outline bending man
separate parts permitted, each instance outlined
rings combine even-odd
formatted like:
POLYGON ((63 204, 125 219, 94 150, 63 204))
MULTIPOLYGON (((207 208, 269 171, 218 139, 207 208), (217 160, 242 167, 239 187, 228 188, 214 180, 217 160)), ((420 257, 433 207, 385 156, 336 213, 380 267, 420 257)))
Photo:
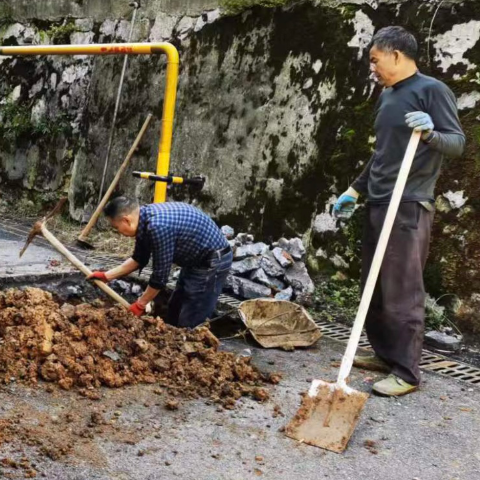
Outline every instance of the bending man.
POLYGON ((158 203, 140 206, 135 200, 124 197, 117 197, 108 203, 104 211, 113 228, 123 235, 129 237, 137 237, 133 255, 120 266, 105 272, 94 272, 88 277, 108 281, 127 275, 138 269, 145 267, 152 256, 152 272, 147 289, 142 295, 129 309, 138 317, 143 314, 147 305, 167 283, 172 264, 182 267, 175 290, 169 301, 166 321, 175 326, 192 328, 202 323, 212 314, 231 266, 233 254, 227 241, 218 226, 205 214, 198 209, 188 204, 177 202, 158 203))

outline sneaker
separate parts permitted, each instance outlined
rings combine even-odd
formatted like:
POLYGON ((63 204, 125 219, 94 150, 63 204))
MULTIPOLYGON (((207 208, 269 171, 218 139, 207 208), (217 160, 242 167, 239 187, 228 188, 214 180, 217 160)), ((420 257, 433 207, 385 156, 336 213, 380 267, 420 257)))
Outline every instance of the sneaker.
POLYGON ((400 396, 408 394, 418 389, 418 386, 410 384, 395 375, 391 374, 386 378, 374 384, 372 388, 373 392, 383 396, 400 396))
POLYGON ((354 356, 353 366, 364 369, 373 371, 377 371, 386 373, 390 373, 391 369, 389 365, 380 358, 374 355, 367 356, 354 356))

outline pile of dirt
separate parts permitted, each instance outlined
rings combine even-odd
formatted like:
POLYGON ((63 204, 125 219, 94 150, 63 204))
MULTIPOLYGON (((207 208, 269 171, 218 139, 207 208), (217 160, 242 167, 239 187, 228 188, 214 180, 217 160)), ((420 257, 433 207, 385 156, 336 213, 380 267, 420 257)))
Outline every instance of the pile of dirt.
POLYGON ((208 397, 228 408, 232 408, 238 398, 244 395, 250 395, 258 400, 268 399, 268 393, 262 386, 265 382, 278 383, 280 377, 276 375, 265 375, 252 365, 249 357, 238 357, 232 353, 219 351, 219 340, 205 327, 193 330, 179 329, 165 324, 160 318, 146 317, 138 318, 119 306, 103 308, 87 304, 74 305, 56 303, 50 293, 36 288, 26 288, 25 290, 11 289, 0 293, 0 381, 7 383, 15 381, 36 384, 39 379, 57 384, 65 390, 77 388, 80 393, 90 398, 99 398, 99 386, 118 387, 140 383, 158 383, 170 393, 192 398, 208 397))

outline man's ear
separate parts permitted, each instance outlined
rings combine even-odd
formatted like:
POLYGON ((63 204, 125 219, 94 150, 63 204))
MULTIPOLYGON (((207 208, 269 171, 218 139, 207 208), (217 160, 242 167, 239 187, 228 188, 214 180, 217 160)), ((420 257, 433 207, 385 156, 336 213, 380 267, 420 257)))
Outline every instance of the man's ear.
POLYGON ((394 50, 393 52, 395 65, 397 65, 399 64, 401 60, 402 54, 399 50, 394 50))

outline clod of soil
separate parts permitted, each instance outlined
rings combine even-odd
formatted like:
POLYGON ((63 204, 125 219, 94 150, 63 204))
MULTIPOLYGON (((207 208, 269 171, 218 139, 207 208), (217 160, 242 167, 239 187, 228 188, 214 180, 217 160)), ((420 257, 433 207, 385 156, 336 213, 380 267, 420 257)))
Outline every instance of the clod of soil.
POLYGON ((260 401, 268 399, 268 391, 261 387, 265 382, 278 383, 280 378, 277 374, 265 375, 252 365, 250 357, 238 357, 232 353, 219 351, 219 340, 205 327, 193 330, 175 328, 164 323, 160 318, 147 317, 137 318, 122 307, 101 308, 88 304, 72 305, 56 303, 50 293, 36 288, 26 288, 25 290, 11 289, 0 293, 0 382, 7 383, 18 381, 35 385, 39 379, 57 384, 64 390, 76 388, 82 394, 90 398, 100 398, 99 387, 104 386, 116 388, 139 383, 157 383, 171 394, 184 396, 188 398, 208 397, 230 409, 238 398, 248 394, 260 401))

